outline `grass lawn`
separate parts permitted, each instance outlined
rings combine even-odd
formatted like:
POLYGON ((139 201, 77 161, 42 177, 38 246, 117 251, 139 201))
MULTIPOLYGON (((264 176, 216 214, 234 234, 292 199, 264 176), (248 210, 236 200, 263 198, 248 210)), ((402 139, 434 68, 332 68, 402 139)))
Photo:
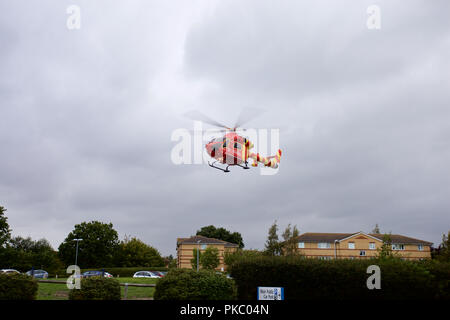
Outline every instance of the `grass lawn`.
POLYGON ((37 300, 67 300, 68 298, 69 290, 65 284, 43 283, 39 283, 38 285, 38 289, 37 300))
MULTIPOLYGON (((38 293, 37 300, 68 300, 69 290, 65 284, 53 283, 39 283, 38 293)), ((129 300, 148 299, 153 298, 154 291, 154 287, 133 287, 129 286, 128 288, 127 299, 129 300)), ((128 283, 151 284, 155 284, 159 279, 140 278, 136 278, 128 277, 126 278, 115 278, 121 283, 128 283)), ((124 291, 125 287, 121 286, 122 300, 124 297, 124 291)), ((66 279, 62 278, 56 279, 49 279, 54 280, 66 281, 66 279)))

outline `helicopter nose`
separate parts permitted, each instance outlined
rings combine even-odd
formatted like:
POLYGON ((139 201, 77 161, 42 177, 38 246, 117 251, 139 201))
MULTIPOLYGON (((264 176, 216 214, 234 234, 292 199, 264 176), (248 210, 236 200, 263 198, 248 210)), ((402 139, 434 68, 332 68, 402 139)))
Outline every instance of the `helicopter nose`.
POLYGON ((205 147, 208 154, 212 157, 214 157, 215 151, 215 150, 211 144, 207 144, 205 147))

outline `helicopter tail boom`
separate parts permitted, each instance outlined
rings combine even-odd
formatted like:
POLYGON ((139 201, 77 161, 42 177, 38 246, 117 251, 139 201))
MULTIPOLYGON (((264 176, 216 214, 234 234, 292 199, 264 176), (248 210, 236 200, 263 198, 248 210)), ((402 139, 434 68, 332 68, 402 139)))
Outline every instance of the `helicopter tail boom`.
POLYGON ((260 156, 259 153, 252 153, 248 156, 253 159, 252 167, 257 167, 259 162, 264 164, 264 166, 274 168, 278 168, 278 164, 280 161, 282 152, 280 148, 275 156, 265 157, 260 156))

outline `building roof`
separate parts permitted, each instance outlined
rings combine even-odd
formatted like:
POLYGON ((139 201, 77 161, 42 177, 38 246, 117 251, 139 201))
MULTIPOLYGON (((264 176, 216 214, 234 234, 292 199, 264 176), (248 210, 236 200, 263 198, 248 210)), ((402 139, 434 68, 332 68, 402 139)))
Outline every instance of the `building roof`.
MULTIPOLYGON (((357 234, 361 234, 369 236, 377 239, 383 241, 384 234, 368 234, 361 232, 357 232, 355 233, 305 233, 299 236, 298 239, 301 242, 330 242, 339 241, 357 234)), ((433 243, 409 237, 404 236, 402 235, 390 234, 391 242, 397 244, 420 244, 427 245, 431 246, 433 243)))
POLYGON ((181 244, 198 244, 196 243, 203 244, 222 244, 226 247, 240 247, 236 244, 225 241, 213 238, 210 238, 196 235, 189 238, 178 238, 177 241, 177 246, 181 244))
MULTIPOLYGON (((401 235, 393 234, 388 235, 390 236, 392 243, 405 244, 422 244, 431 246, 434 243, 426 241, 401 235)), ((372 236, 381 239, 379 240, 383 240, 384 234, 369 234, 372 236)))

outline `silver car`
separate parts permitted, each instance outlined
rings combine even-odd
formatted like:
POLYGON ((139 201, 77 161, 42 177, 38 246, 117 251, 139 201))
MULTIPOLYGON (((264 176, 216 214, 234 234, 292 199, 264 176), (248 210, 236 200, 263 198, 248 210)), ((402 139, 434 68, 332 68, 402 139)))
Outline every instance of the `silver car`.
POLYGON ((36 270, 31 270, 25 273, 30 276, 33 274, 34 279, 35 278, 39 278, 46 279, 48 278, 48 272, 45 271, 45 270, 39 270, 41 269, 36 270))
POLYGON ((133 276, 133 278, 161 278, 161 276, 157 275, 157 274, 150 271, 138 271, 140 272, 136 272, 133 276))
POLYGON ((14 269, 1 269, 0 272, 0 274, 20 274, 20 272, 14 269))

